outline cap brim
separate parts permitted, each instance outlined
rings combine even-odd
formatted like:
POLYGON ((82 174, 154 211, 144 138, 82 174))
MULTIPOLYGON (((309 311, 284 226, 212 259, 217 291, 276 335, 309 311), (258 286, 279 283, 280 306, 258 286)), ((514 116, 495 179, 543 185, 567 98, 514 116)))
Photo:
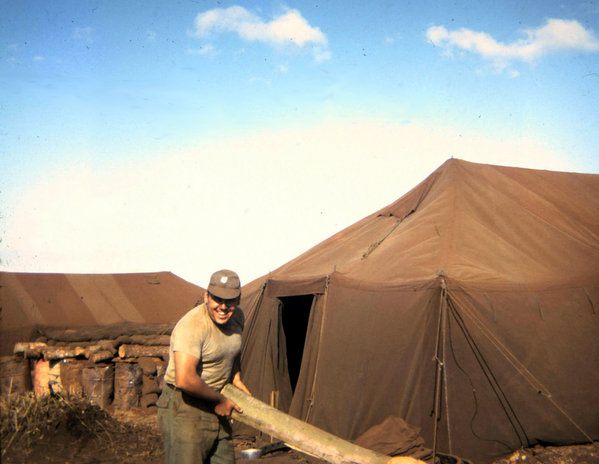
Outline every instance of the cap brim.
POLYGON ((219 298, 224 299, 234 299, 238 298, 241 294, 241 289, 231 289, 213 286, 214 285, 209 285, 207 290, 211 294, 219 298))

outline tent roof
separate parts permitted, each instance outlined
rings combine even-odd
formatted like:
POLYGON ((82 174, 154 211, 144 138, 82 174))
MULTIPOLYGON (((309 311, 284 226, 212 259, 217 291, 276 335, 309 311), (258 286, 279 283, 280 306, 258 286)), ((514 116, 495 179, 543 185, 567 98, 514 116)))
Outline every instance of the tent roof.
POLYGON ((202 298, 203 289, 168 272, 129 274, 78 274, 20 273, 0 272, 2 332, 0 347, 1 356, 11 354, 14 343, 21 341, 28 341, 33 334, 35 325, 70 327, 105 325, 126 321, 145 323, 174 323, 193 306, 197 300, 202 298))
POLYGON ((412 190, 395 202, 363 219, 333 236, 271 273, 271 281, 279 281, 279 294, 293 292, 288 282, 304 282, 306 287, 323 287, 323 277, 336 272, 348 279, 381 288, 434 279, 440 274, 452 281, 483 287, 501 288, 516 285, 534 288, 568 284, 595 284, 599 277, 599 175, 548 171, 477 164, 451 158, 412 190))

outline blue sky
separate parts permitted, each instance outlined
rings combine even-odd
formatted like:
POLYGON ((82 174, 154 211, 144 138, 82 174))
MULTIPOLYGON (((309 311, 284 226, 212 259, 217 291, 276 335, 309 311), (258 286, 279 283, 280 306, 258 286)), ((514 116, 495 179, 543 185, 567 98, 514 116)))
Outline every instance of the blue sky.
POLYGON ((52 1, 4 0, 0 22, 0 231, 0 270, 34 272, 143 272, 167 270, 203 286, 213 270, 226 267, 238 270, 245 283, 273 270, 327 237, 400 197, 451 156, 484 163, 599 174, 599 1, 503 1, 289 2, 203 1, 52 1))

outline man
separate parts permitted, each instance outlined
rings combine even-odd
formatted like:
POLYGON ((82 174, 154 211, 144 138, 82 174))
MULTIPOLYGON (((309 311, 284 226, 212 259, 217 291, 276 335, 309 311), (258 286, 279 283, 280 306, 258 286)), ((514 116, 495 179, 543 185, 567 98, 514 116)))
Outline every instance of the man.
POLYGON ((235 462, 230 419, 233 410, 242 412, 238 405, 219 392, 229 382, 249 394, 241 379, 240 364, 241 336, 244 325, 244 315, 238 306, 241 294, 239 277, 234 271, 222 270, 213 274, 204 297, 204 303, 193 308, 177 323, 171 335, 169 353, 170 357, 165 375, 166 384, 158 402, 158 423, 163 435, 167 464, 207 463, 218 464, 235 462))

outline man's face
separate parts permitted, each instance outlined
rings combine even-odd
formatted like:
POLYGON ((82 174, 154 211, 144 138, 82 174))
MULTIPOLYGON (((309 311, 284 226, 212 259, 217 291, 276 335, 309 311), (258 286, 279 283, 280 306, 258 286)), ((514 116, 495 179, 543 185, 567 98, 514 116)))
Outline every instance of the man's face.
POLYGON ((223 325, 227 323, 232 316, 235 309, 239 303, 239 298, 225 300, 209 294, 211 293, 205 292, 205 301, 211 318, 216 324, 223 325))

